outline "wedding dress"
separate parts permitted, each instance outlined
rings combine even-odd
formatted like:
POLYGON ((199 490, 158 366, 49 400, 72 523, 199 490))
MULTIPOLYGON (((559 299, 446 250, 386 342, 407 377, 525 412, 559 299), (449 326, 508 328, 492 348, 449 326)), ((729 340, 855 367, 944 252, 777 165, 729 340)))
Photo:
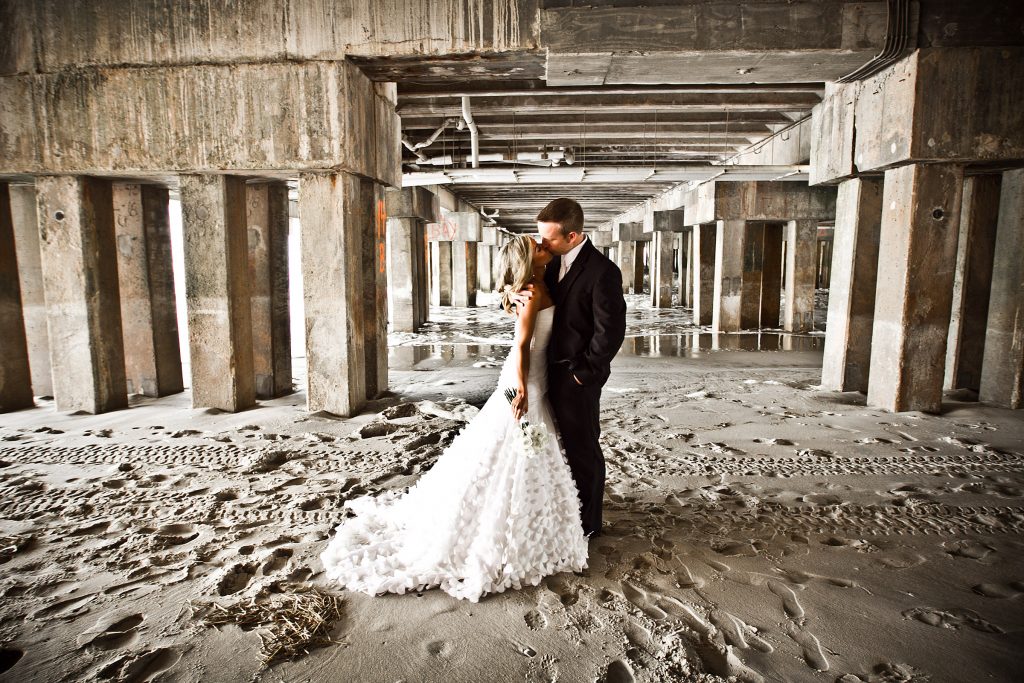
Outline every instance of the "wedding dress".
POLYGON ((527 421, 547 428, 546 442, 538 452, 526 452, 518 444, 522 436, 503 391, 517 386, 518 351, 514 346, 501 370, 498 387, 477 415, 410 490, 363 497, 344 503, 357 515, 342 522, 321 557, 328 578, 347 588, 371 594, 398 593, 437 586, 453 596, 476 602, 481 595, 539 583, 544 576, 565 571, 580 571, 587 565, 587 541, 583 534, 577 491, 561 448, 547 399, 547 372, 546 349, 551 334, 554 306, 538 312, 530 352, 527 421))

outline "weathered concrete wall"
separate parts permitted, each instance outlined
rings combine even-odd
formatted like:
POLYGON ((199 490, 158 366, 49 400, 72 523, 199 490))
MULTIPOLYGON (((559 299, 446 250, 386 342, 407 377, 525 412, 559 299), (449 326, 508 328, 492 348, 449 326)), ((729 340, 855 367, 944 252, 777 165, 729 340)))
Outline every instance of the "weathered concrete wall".
POLYGON ((355 66, 345 61, 130 69, 84 69, 54 74, 0 78, 0 173, 152 173, 239 170, 294 172, 309 169, 343 169, 393 185, 400 184, 400 123, 393 104, 355 66))
POLYGON ((40 251, 35 185, 10 185, 10 191, 12 216, 26 338, 28 343, 29 359, 31 368, 33 393, 38 396, 53 396, 53 388, 50 357, 50 350, 40 251))
POLYGON ((3 330, 3 342, 0 346, 0 413, 33 406, 31 374, 22 308, 16 251, 8 184, 0 182, 0 326, 3 330))

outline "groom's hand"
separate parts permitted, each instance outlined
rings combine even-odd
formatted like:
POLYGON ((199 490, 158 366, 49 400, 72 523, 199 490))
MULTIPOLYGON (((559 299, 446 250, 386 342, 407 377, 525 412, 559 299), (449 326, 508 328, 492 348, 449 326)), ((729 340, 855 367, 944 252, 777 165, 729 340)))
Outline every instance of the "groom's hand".
POLYGON ((509 294, 509 299, 515 304, 519 306, 525 306, 531 299, 534 293, 534 284, 529 284, 524 289, 509 294))

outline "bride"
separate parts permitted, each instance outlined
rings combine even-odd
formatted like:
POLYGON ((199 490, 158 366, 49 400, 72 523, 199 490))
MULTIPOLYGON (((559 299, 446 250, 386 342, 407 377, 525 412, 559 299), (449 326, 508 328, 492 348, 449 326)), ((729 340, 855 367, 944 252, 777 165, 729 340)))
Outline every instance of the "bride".
POLYGON ((477 602, 481 595, 539 583, 547 575, 565 571, 580 571, 586 566, 587 542, 582 529, 577 491, 559 442, 547 397, 547 348, 555 308, 542 276, 553 255, 527 236, 519 236, 501 248, 499 264, 503 308, 516 316, 514 344, 500 374, 498 387, 477 415, 442 454, 434 466, 409 489, 351 500, 344 504, 357 515, 342 522, 321 557, 328 578, 346 588, 371 594, 398 593, 437 586, 455 597, 477 602), (509 295, 533 283, 534 294, 525 305, 514 305, 509 295), (530 445, 523 429, 528 422, 528 434, 539 435, 530 445))

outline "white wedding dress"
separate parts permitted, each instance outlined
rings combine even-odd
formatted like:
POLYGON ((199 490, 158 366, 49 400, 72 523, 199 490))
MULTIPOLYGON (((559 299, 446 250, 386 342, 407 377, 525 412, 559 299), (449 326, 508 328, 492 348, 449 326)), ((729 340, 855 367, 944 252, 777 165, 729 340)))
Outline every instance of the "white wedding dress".
POLYGON ((398 593, 438 586, 453 596, 476 602, 481 595, 537 584, 545 576, 564 571, 581 571, 586 565, 588 545, 582 531, 578 493, 558 440, 547 398, 547 345, 551 334, 554 306, 538 312, 530 353, 527 420, 533 425, 545 424, 548 434, 545 447, 531 457, 516 445, 519 429, 503 391, 517 386, 517 351, 514 346, 503 366, 497 388, 480 411, 411 489, 364 497, 345 502, 357 515, 342 522, 321 557, 328 578, 349 589, 371 594, 398 593))

